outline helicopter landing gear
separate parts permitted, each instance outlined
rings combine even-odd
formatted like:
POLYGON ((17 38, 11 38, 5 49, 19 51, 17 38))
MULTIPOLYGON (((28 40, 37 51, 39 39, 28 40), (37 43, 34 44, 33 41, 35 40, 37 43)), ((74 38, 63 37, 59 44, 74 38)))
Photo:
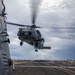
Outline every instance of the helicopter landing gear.
POLYGON ((22 40, 20 43, 20 46, 24 45, 23 44, 22 40))
POLYGON ((36 52, 38 52, 37 48, 35 51, 36 52))

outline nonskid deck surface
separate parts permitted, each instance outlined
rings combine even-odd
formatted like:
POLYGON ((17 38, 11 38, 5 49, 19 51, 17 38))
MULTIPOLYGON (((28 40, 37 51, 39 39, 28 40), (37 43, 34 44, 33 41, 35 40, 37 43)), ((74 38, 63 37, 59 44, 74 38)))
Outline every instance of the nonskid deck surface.
POLYGON ((68 61, 16 61, 15 64, 15 68, 14 75, 75 75, 75 61, 70 62, 68 61))

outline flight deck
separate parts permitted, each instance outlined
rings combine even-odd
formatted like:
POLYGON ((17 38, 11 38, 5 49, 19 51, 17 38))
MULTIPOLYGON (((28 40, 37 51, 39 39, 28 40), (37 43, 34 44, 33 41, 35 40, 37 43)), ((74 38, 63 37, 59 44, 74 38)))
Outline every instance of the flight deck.
POLYGON ((54 60, 50 61, 37 61, 39 60, 35 61, 37 60, 33 61, 29 61, 31 60, 27 61, 29 60, 25 61, 21 60, 23 61, 15 61, 14 65, 15 63, 15 66, 14 75, 75 75, 75 61, 52 61, 54 60))

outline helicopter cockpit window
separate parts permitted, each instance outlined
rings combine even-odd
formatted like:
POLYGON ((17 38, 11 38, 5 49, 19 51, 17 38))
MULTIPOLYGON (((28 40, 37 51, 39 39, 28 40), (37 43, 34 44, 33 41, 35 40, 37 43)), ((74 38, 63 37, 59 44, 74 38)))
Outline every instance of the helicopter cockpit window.
POLYGON ((44 45, 44 41, 41 41, 41 44, 44 45))
POLYGON ((39 30, 37 30, 38 35, 41 37, 41 34, 39 30))
POLYGON ((22 28, 19 28, 20 31, 22 31, 22 28))

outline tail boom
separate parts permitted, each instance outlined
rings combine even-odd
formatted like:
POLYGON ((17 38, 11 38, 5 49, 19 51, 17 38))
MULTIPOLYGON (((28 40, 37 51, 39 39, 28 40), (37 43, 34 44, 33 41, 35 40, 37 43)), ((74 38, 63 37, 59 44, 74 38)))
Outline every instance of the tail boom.
POLYGON ((45 46, 41 49, 51 49, 51 47, 45 46))

